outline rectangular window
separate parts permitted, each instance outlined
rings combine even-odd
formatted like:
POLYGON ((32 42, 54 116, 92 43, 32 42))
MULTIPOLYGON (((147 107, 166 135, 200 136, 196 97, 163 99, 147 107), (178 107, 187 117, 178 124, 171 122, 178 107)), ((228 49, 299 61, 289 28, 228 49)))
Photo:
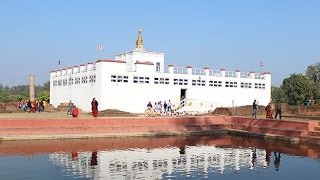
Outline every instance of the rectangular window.
POLYGON ((128 83, 128 76, 118 75, 111 75, 111 82, 119 82, 128 83))
POLYGON ((74 79, 70 77, 69 80, 69 85, 73 85, 73 81, 74 79))
POLYGON ((222 87, 222 81, 216 81, 210 80, 209 82, 209 86, 218 87, 222 87))
POLYGON ((75 84, 80 84, 80 77, 75 77, 75 84))
POLYGON ((237 82, 230 82, 226 81, 225 83, 225 87, 235 87, 236 89, 237 85, 237 82))
POLYGON ((62 80, 58 80, 58 86, 62 86, 62 80))
POLYGON ((154 80, 154 84, 169 84, 169 78, 161 78, 155 77, 154 80))
POLYGON ((156 65, 156 72, 160 72, 160 62, 157 62, 156 65))
POLYGON ((81 81, 82 79, 81 83, 84 84, 88 82, 87 78, 88 80, 88 77, 86 76, 82 76, 81 81))
POLYGON ((252 83, 249 83, 241 82, 241 86, 239 87, 244 88, 252 88, 252 83))
POLYGON ((93 75, 89 75, 89 83, 95 83, 96 81, 96 75, 95 74, 93 75))
POLYGON ((255 89, 265 89, 265 84, 263 83, 255 83, 255 89))
POLYGON ((67 79, 63 79, 63 86, 67 86, 68 83, 66 82, 68 82, 67 79))
POLYGON ((149 84, 150 80, 150 78, 149 77, 145 77, 141 76, 140 77, 134 76, 133 79, 133 83, 145 84, 149 84))
POLYGON ((57 86, 57 80, 53 80, 53 86, 57 86))
POLYGON ((188 85, 188 79, 174 79, 174 85, 188 85))
POLYGON ((197 80, 192 80, 192 85, 195 86, 205 86, 206 85, 206 81, 205 80, 201 80, 199 79, 197 80))

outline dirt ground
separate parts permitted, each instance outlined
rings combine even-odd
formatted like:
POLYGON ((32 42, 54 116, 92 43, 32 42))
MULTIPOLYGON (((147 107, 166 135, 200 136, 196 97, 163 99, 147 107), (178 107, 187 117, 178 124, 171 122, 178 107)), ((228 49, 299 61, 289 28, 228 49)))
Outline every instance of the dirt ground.
MULTIPOLYGON (((66 112, 40 112, 42 113, 37 112, 33 113, 24 112, 20 112, 18 113, 0 113, 0 119, 72 119, 74 118, 70 115, 67 115, 66 112)), ((92 115, 91 115, 87 113, 79 113, 78 119, 84 119, 93 118, 92 115)))

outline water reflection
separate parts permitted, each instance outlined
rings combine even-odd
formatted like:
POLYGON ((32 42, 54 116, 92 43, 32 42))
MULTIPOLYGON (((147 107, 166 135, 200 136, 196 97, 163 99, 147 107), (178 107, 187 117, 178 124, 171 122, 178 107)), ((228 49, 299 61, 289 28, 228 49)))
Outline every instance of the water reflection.
MULTIPOLYGON (((193 171, 200 171, 205 174, 209 172, 207 171, 221 173, 238 171, 242 168, 249 169, 260 168, 264 168, 268 166, 266 159, 266 150, 253 148, 223 148, 212 146, 188 146, 181 148, 172 147, 168 148, 142 149, 113 150, 94 152, 79 152, 76 160, 71 153, 53 153, 49 154, 50 161, 52 161, 56 166, 68 169, 70 173, 77 172, 81 172, 86 177, 92 178, 101 177, 109 177, 113 179, 119 179, 125 176, 129 178, 140 179, 158 179, 162 177, 166 174, 170 175, 174 172, 182 172, 185 174, 189 174, 193 171)), ((279 162, 277 168, 279 168, 279 162)))
POLYGON ((194 179, 207 178, 215 174, 224 175, 258 171, 269 169, 275 172, 282 172, 283 170, 280 161, 283 154, 319 158, 320 153, 318 147, 301 144, 300 145, 284 144, 280 142, 246 138, 229 136, 221 137, 214 137, 210 136, 202 137, 196 136, 192 137, 141 138, 115 139, 100 139, 78 140, 59 141, 17 142, 0 142, 0 152, 1 156, 22 154, 28 157, 37 157, 37 154, 48 154, 49 160, 65 177, 95 179, 161 179, 165 178, 170 179, 177 177, 194 179))
POLYGON ((280 162, 281 154, 280 152, 274 152, 274 166, 276 171, 279 171, 280 166, 280 162))

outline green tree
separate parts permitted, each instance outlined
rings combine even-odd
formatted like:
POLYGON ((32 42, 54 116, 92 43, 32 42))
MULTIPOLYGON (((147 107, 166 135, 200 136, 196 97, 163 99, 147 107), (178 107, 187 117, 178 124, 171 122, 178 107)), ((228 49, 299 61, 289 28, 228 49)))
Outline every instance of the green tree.
POLYGON ((312 91, 312 81, 311 81, 305 76, 301 74, 291 74, 289 78, 284 79, 282 85, 282 89, 287 103, 291 105, 297 105, 301 104, 306 100, 311 98, 313 94, 312 91))
POLYGON ((37 95, 37 99, 40 101, 44 100, 48 102, 50 97, 50 92, 45 90, 41 90, 43 91, 39 91, 37 95))
POLYGON ((280 85, 280 87, 272 86, 271 89, 271 97, 272 101, 275 101, 273 102, 280 100, 281 102, 285 102, 284 94, 282 89, 280 85))
POLYGON ((308 79, 314 82, 320 82, 320 63, 315 63, 317 64, 310 65, 307 67, 306 74, 305 74, 308 79))

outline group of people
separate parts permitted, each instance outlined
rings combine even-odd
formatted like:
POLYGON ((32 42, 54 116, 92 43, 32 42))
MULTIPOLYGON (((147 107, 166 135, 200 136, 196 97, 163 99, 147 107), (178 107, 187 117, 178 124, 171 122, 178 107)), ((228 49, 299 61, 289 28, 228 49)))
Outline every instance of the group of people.
MULTIPOLYGON (((265 107, 266 114, 266 118, 273 119, 273 108, 271 102, 265 107)), ((275 120, 279 114, 279 118, 280 120, 282 116, 281 115, 281 103, 279 99, 275 105, 276 114, 275 115, 275 120)), ((255 117, 255 119, 257 114, 258 108, 258 104, 256 100, 254 100, 253 103, 252 107, 253 109, 252 117, 255 117)))
POLYGON ((168 102, 164 101, 162 104, 162 101, 155 102, 154 105, 151 103, 151 101, 148 102, 147 107, 149 110, 154 111, 152 112, 158 115, 166 115, 170 114, 171 116, 172 112, 172 104, 170 100, 170 98, 168 102))
POLYGON ((76 105, 70 100, 68 104, 68 108, 67 115, 71 115, 75 118, 77 118, 78 117, 79 111, 76 105))
POLYGON ((22 110, 30 113, 31 112, 35 113, 36 111, 41 112, 43 112, 45 110, 45 106, 46 102, 44 100, 40 101, 32 101, 30 100, 26 101, 28 100, 24 101, 20 100, 17 103, 17 108, 20 110, 22 110))
MULTIPOLYGON (((71 115, 75 118, 77 118, 79 114, 79 110, 75 104, 70 100, 68 104, 68 109, 67 114, 71 115)), ((98 117, 98 102, 94 97, 93 100, 91 102, 91 108, 93 117, 96 118, 98 117)))

